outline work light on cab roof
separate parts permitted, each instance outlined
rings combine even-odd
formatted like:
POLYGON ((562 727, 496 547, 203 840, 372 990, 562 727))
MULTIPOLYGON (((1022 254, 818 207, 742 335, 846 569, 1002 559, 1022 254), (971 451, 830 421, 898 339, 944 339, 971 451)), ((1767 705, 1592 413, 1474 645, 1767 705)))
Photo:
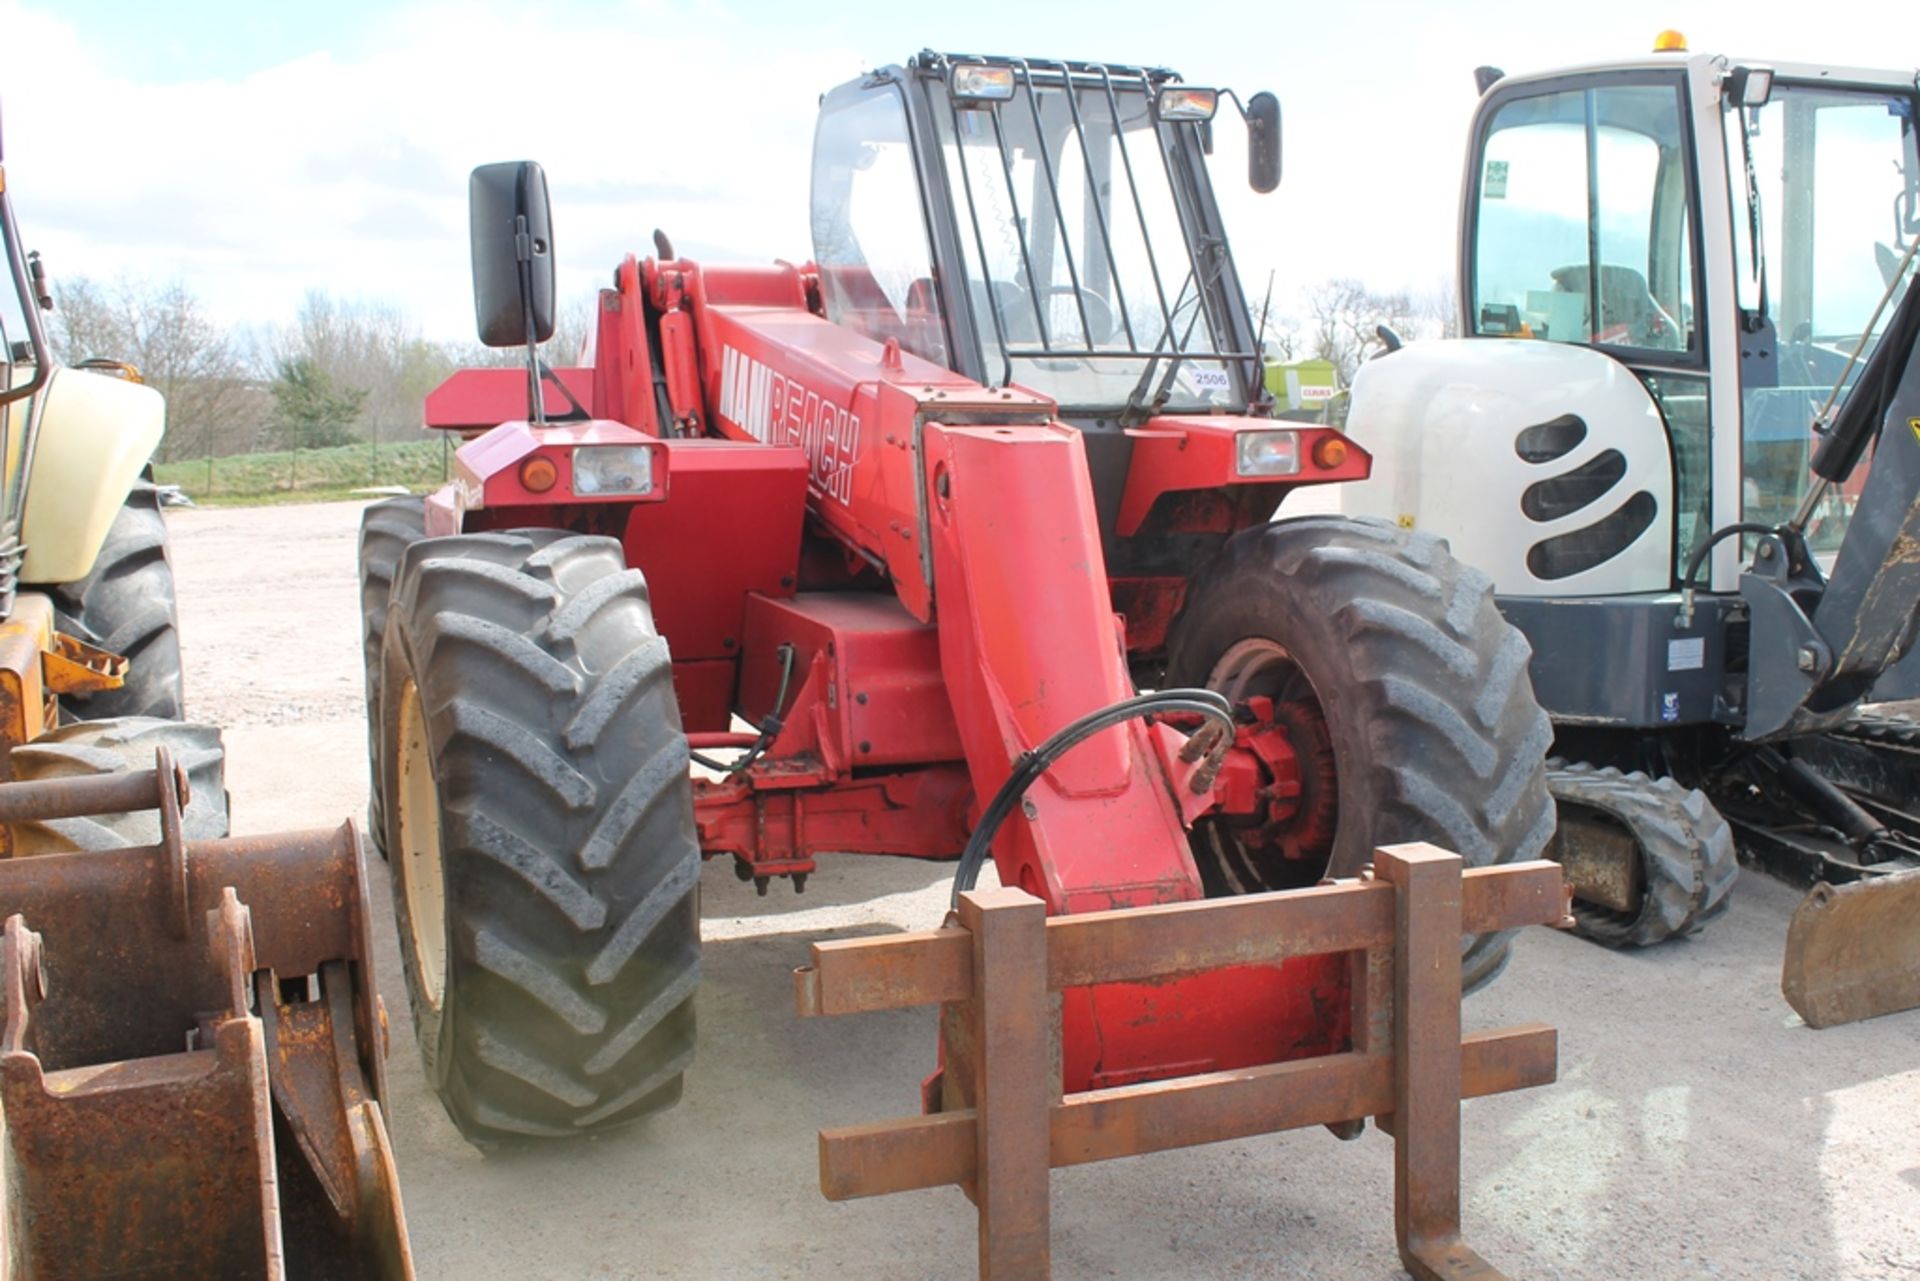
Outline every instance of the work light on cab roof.
POLYGON ((1013 69, 1009 66, 993 66, 977 63, 955 63, 951 71, 950 90, 955 100, 962 103, 1007 101, 1013 97, 1015 85, 1013 69))
POLYGON ((1159 92, 1156 103, 1158 118, 1164 121, 1209 121, 1215 115, 1218 103, 1218 90, 1185 86, 1167 86, 1159 92))

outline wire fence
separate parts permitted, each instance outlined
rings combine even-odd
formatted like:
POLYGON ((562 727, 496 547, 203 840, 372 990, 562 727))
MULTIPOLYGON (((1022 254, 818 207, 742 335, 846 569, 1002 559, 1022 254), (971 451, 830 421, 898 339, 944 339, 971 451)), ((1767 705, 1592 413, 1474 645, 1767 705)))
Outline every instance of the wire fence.
POLYGON ((427 490, 442 483, 451 476, 451 453, 458 443, 450 432, 427 435, 415 429, 408 440, 371 439, 328 448, 249 450, 162 462, 154 466, 156 483, 177 488, 194 502, 224 505, 345 498, 370 491, 427 490))

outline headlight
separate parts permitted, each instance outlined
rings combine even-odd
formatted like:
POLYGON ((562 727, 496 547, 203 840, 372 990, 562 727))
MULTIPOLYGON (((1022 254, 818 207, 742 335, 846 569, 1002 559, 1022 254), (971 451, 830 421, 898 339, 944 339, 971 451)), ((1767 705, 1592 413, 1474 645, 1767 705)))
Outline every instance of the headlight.
POLYGON ((1015 88, 1014 70, 1009 66, 992 66, 975 63, 956 63, 951 70, 950 90, 953 97, 960 102, 986 102, 1011 100, 1015 88))
POLYGON ((1217 90, 1182 86, 1168 86, 1160 90, 1157 99, 1157 115, 1162 121, 1207 121, 1213 118, 1217 109, 1218 94, 1217 90))
POLYGON ((652 450, 645 446, 577 446, 572 453, 572 491, 579 495, 647 494, 652 488, 652 450))
POLYGON ((1301 465, 1298 434, 1292 430, 1241 431, 1236 438, 1236 471, 1242 477, 1265 477, 1293 475, 1299 473, 1301 465))

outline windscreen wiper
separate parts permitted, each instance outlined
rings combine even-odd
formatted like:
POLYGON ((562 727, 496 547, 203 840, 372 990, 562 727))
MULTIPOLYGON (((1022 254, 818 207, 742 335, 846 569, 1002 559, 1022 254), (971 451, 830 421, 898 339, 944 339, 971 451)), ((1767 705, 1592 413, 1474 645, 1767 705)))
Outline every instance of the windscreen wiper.
MULTIPOLYGON (((1157 340, 1128 399, 1120 417, 1122 427, 1137 425, 1158 410, 1148 408, 1146 400, 1148 389, 1153 386, 1155 374, 1163 357, 1161 347, 1173 337, 1173 318, 1184 304, 1187 291, 1195 282, 1195 273, 1191 266, 1172 306, 1167 312, 1168 323, 1157 340)), ((1177 360, 1169 371, 1168 382, 1180 366, 1177 360)), ((1164 390, 1156 393, 1155 400, 1159 403, 1164 394, 1164 390)), ((1188 332, 1189 337, 1193 328, 1190 321, 1188 332)), ((1176 350, 1184 350, 1183 344, 1176 350)))

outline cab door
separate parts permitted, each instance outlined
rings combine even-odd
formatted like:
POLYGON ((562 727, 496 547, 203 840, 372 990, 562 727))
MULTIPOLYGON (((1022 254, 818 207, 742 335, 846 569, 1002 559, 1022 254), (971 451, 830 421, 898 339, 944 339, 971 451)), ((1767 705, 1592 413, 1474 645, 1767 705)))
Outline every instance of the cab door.
MULTIPOLYGON (((1467 332, 1478 336, 1584 345, 1625 363, 1645 385, 1664 416, 1672 454, 1674 491, 1661 509, 1669 516, 1675 569, 1710 531, 1714 513, 1710 384, 1700 268, 1699 203, 1683 68, 1670 72, 1644 71, 1584 75, 1497 88, 1481 109, 1467 194, 1462 278, 1467 332)), ((1620 531, 1638 538, 1646 527, 1620 531)))

